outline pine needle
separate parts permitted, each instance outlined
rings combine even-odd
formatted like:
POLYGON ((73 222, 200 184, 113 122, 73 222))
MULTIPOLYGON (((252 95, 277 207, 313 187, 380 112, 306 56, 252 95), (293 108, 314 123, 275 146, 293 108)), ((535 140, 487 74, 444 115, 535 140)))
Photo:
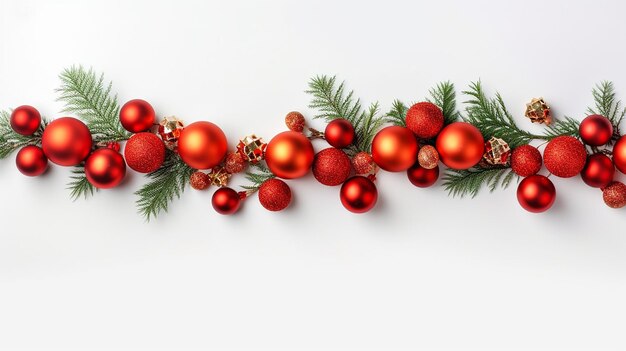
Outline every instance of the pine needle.
POLYGON ((546 140, 551 140, 559 136, 568 135, 568 136, 579 137, 579 130, 580 122, 570 117, 565 116, 563 120, 555 120, 551 125, 547 126, 543 136, 541 136, 541 139, 546 140))
POLYGON ((74 167, 71 171, 72 174, 70 178, 71 180, 67 185, 67 189, 71 190, 70 194, 70 198, 74 201, 81 197, 86 198, 91 195, 93 195, 95 191, 99 191, 88 180, 85 174, 84 163, 74 167))
POLYGON ((479 167, 466 170, 459 170, 447 169, 445 174, 442 179, 442 184, 449 195, 462 197, 468 196, 475 197, 484 185, 492 192, 499 187, 504 189, 508 187, 513 179, 518 176, 509 168, 481 168, 479 167))
POLYGON ((393 124, 393 125, 405 127, 406 125, 406 116, 408 108, 404 103, 397 99, 392 102, 392 109, 388 112, 386 114, 385 122, 393 124))
POLYGON ((444 117, 444 125, 447 125, 460 119, 460 114, 456 107, 456 94, 454 84, 449 81, 439 82, 433 89, 432 87, 429 91, 431 96, 432 97, 426 100, 435 104, 442 110, 444 117))
POLYGON ((275 178, 275 176, 264 164, 260 163, 252 163, 251 166, 257 170, 248 170, 245 174, 245 178, 253 184, 249 185, 241 186, 244 190, 245 188, 249 194, 257 191, 264 182, 270 179, 275 178))
POLYGON ((607 117, 611 122, 613 126, 614 132, 611 144, 620 137, 620 127, 624 117, 626 114, 626 108, 622 108, 622 101, 616 99, 616 95, 613 83, 608 81, 603 81, 595 86, 592 90, 592 95, 594 99, 595 107, 588 107, 587 112, 590 114, 598 114, 607 117))
POLYGON ((27 145, 34 145, 41 146, 41 138, 44 129, 48 123, 48 120, 44 117, 42 117, 42 121, 38 130, 32 136, 24 136, 17 133, 13 130, 10 124, 10 113, 6 111, 0 111, 0 159, 3 159, 7 157, 15 151, 27 145))

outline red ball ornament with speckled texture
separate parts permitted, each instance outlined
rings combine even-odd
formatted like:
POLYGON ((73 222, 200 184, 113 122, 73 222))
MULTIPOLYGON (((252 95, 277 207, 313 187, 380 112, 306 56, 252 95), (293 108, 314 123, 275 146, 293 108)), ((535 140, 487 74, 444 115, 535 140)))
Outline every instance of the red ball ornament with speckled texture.
POLYGON ((85 165, 85 174, 88 181, 97 188, 102 189, 107 189, 112 188, 120 184, 124 178, 126 173, 126 166, 124 159, 120 153, 108 148, 104 148, 94 151, 87 159, 85 165))
POLYGON ((436 141, 436 148, 443 163, 450 168, 460 170, 469 169, 475 165, 483 158, 485 141, 481 133, 475 126, 465 122, 454 122, 445 127, 439 134, 436 141))
POLYGON ((328 186, 335 186, 343 183, 350 175, 352 168, 350 158, 342 150, 334 148, 327 148, 316 154, 312 168, 314 177, 321 183, 328 186))
POLYGON ((184 128, 180 135, 178 142, 178 152, 184 162, 189 166, 196 169, 209 169, 221 163, 225 156, 227 151, 227 140, 225 135, 221 129, 216 125, 210 122, 204 121, 199 121, 191 124, 184 128))
POLYGON ((521 145, 513 150, 511 157, 511 168, 516 174, 523 177, 527 177, 538 173, 542 165, 542 157, 540 152, 537 148, 530 145, 521 145))
POLYGON ((295 111, 292 111, 287 114, 285 118, 285 123, 289 130, 297 132, 303 132, 305 125, 305 119, 303 115, 299 112, 295 111))
POLYGON ((280 178, 289 179, 299 178, 307 174, 311 167, 314 157, 314 150, 310 140, 301 133, 291 131, 287 131, 278 134, 268 143, 265 154, 265 159, 268 167, 274 175, 280 178))
POLYGON ((266 209, 270 211, 280 211, 288 207, 291 202, 292 195, 289 186, 284 181, 274 178, 266 181, 259 187, 258 195, 261 205, 266 209))
POLYGON ((613 181, 615 170, 613 163, 609 157, 603 154, 599 153, 588 156, 585 166, 581 173, 581 177, 586 184, 592 187, 599 188, 604 188, 613 181))
POLYGON ((149 173, 158 170, 162 165, 165 159, 165 144, 159 137, 152 133, 146 132, 145 132, 132 135, 125 145, 124 154, 127 163, 130 168, 141 173, 149 173))
POLYGON ((420 102, 410 107, 406 115, 406 125, 419 139, 430 139, 435 137, 442 130, 444 123, 444 117, 440 108, 434 104, 429 102, 420 102))
POLYGON ((593 146, 601 146, 607 144, 611 139, 613 135, 613 127, 611 121, 607 118, 601 115, 594 114, 587 117, 580 123, 579 132, 581 138, 585 144, 593 146))
POLYGON ((369 178, 361 176, 354 176, 346 181, 342 186, 340 192, 340 199, 344 207, 351 212, 356 213, 364 213, 369 211, 376 205, 378 194, 376 186, 369 178))
POLYGON ((27 105, 16 107, 11 114, 10 119, 10 124, 12 129, 17 133, 25 136, 29 136, 34 134, 38 129, 41 123, 41 116, 38 110, 31 106, 27 105))
POLYGON ((40 147, 33 145, 27 145, 20 149, 16 156, 16 165, 19 171, 24 175, 33 177, 38 176, 44 173, 48 166, 48 161, 43 151, 40 147))
POLYGON ((414 134, 408 128, 397 126, 390 126, 382 129, 376 134, 372 142, 372 156, 375 163, 384 170, 392 172, 398 172, 407 170, 416 162, 419 149, 419 146, 414 134))
POLYGON ((364 152, 359 152, 353 156, 352 161, 352 165, 354 170, 357 175, 361 175, 365 174, 374 173, 376 169, 376 166, 370 153, 364 152))
POLYGON ((43 133, 42 138, 42 147, 45 154, 50 161, 62 166, 75 166, 82 162, 90 153, 92 146, 92 136, 87 126, 79 120, 71 117, 64 117, 55 120, 48 124, 43 133))
POLYGON ((155 112, 152 106, 147 101, 139 99, 135 99, 129 101, 122 106, 119 116, 122 126, 127 130, 133 133, 143 132, 148 130, 155 124, 155 112))
POLYGON ((535 213, 540 213, 548 210, 554 203, 556 196, 556 190, 552 182, 547 177, 540 175, 533 175, 523 179, 520 183, 517 190, 517 197, 520 204, 527 211, 535 213))
POLYGON ((437 165, 433 168, 429 169, 422 167, 417 161, 412 167, 407 170, 407 176, 410 181, 413 185, 417 187, 424 188, 429 187, 435 184, 438 179, 439 175, 439 166, 437 165))
POLYGON ((626 185, 620 182, 613 182, 603 189, 603 199, 606 205, 612 208, 621 208, 626 206, 626 185))
POLYGON ((573 177, 581 172, 585 165, 587 157, 587 153, 583 144, 577 139, 571 136, 560 136, 551 140, 547 145, 544 151, 544 164, 549 171, 556 176, 564 178, 573 177))
POLYGON ((348 120, 344 119, 335 119, 327 124, 325 129, 324 136, 328 143, 332 146, 336 148, 345 148, 349 146, 353 143, 355 136, 355 131, 353 125, 348 120))
POLYGON ((241 199, 238 193, 234 190, 230 188, 226 187, 222 187, 215 191, 212 197, 212 205, 216 212, 225 215, 229 215, 233 214, 237 212, 239 208, 241 203, 241 199))
POLYGON ((612 153, 612 159, 617 169, 621 172, 626 174, 626 136, 622 136, 616 143, 613 148, 612 153))

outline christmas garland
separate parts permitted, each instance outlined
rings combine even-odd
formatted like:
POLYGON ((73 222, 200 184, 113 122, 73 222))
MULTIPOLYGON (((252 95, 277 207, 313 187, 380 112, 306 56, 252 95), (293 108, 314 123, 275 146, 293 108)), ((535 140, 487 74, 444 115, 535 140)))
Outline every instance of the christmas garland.
POLYGON ((518 181, 517 198, 522 208, 535 213, 547 211, 555 201, 556 191, 550 176, 567 178, 579 175, 587 185, 601 189, 605 203, 612 208, 626 207, 626 185, 614 180, 615 168, 626 174, 626 137, 620 134, 620 125, 626 113, 611 82, 602 82, 592 89, 593 104, 582 121, 567 117, 555 119, 543 98, 536 98, 527 104, 525 114, 531 122, 545 124, 544 133, 534 134, 519 127, 500 94, 489 98, 478 81, 461 93, 466 97, 464 114, 457 109, 456 92, 453 83, 443 82, 435 86, 424 100, 410 105, 396 99, 387 113, 382 113, 377 102, 364 107, 358 98, 334 77, 318 76, 310 80, 307 92, 312 98, 309 106, 319 112, 313 117, 327 122, 323 132, 310 127, 301 113, 291 112, 284 118, 288 130, 273 137, 268 143, 255 135, 244 136, 230 152, 226 137, 220 128, 211 122, 201 121, 186 125, 174 116, 158 119, 152 106, 142 99, 130 100, 120 107, 109 83, 91 69, 74 66, 60 73, 61 85, 56 91, 65 108, 60 112, 76 116, 47 120, 33 106, 23 105, 9 111, 0 111, 0 158, 5 158, 17 151, 16 166, 26 177, 45 174, 49 162, 72 168, 68 187, 72 199, 91 196, 99 190, 118 186, 124 178, 128 168, 146 175, 147 181, 136 193, 138 211, 147 221, 167 211, 171 202, 180 197, 188 185, 199 191, 216 185, 211 204, 219 214, 234 214, 244 200, 256 193, 262 206, 271 211, 280 211, 289 206, 292 196, 290 187, 283 179, 301 178, 312 171, 314 178, 325 186, 340 186, 340 199, 344 207, 354 213, 367 212, 375 206, 378 194, 375 183, 377 171, 406 172, 410 183, 418 187, 432 187, 440 177, 440 166, 444 167, 441 184, 450 196, 475 197, 483 187, 490 189, 507 188, 514 180, 518 181), (244 172, 247 182, 237 191, 227 186, 231 175, 244 172), (312 139, 323 139, 331 146, 315 153, 312 139), (549 176, 538 174, 545 164, 549 176), (542 142, 538 148, 531 142, 542 142))

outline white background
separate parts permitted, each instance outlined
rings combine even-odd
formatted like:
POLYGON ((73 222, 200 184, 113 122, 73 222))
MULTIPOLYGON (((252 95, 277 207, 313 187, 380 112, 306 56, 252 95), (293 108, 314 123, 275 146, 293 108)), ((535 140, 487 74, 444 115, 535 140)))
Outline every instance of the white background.
MULTIPOLYGON (((559 196, 551 212, 535 216, 519 208, 514 187, 472 199, 452 199, 438 186, 425 190, 412 187, 404 174, 381 173, 378 184, 380 197, 375 211, 357 216, 342 209, 336 188, 323 187, 310 176, 289 182, 295 197, 291 208, 281 213, 266 212, 252 197, 235 217, 218 216, 210 206, 211 192, 187 191, 167 214, 148 224, 136 213, 133 193, 145 180, 132 172, 121 188, 101 192, 88 200, 70 201, 66 185, 69 170, 54 166, 44 177, 31 179, 18 174, 12 157, 0 162, 0 349, 217 349, 418 349, 625 349, 626 211, 606 208, 599 191, 585 186, 580 179, 554 179, 559 196)), ((305 91, 308 79, 316 74, 338 74, 367 103, 378 100, 387 110, 393 99, 420 101, 437 81, 451 79, 460 90, 480 77, 489 93, 500 91, 524 128, 541 131, 522 117, 526 101, 544 95, 556 115, 583 118, 593 84, 607 78, 614 81, 621 97, 626 98, 625 3, 617 1, 425 1, 307 1, 96 1, 0 1, 0 109, 31 103, 48 117, 60 117, 61 103, 55 101, 59 71, 75 63, 91 66, 112 81, 121 102, 137 97, 150 101, 160 116, 175 115, 187 121, 210 120, 223 127, 232 149, 238 138, 253 132, 268 139, 284 129, 283 116, 293 109, 312 117, 305 91)), ((232 184, 244 184, 239 176, 232 184)))

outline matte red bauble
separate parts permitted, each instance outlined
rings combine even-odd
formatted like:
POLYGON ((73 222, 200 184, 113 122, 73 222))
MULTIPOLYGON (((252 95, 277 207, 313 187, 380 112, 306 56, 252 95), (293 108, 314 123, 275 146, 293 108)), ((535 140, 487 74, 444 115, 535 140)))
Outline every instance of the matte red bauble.
POLYGON ((626 174, 626 136, 622 136, 616 143, 613 148, 612 153, 612 159, 617 169, 621 172, 626 174))
POLYGON ((613 127, 611 121, 604 116, 595 114, 587 117, 580 123, 579 131, 581 138, 585 144, 593 146, 599 146, 604 145, 610 141, 613 134, 613 127))
POLYGON ((126 161, 129 167, 134 170, 141 173, 148 173, 153 172, 160 168, 164 161, 165 157, 165 144, 157 135, 147 132, 143 132, 132 135, 125 145, 124 154, 126 161))
POLYGON ((283 181, 279 179, 273 178, 264 182, 260 187, 258 193, 260 204, 266 209, 270 211, 280 211, 288 207, 291 202, 292 195, 289 186, 283 181))
POLYGON ((418 143, 413 133, 408 128, 397 126, 389 126, 379 131, 375 136, 372 142, 372 156, 375 163, 384 170, 392 172, 398 172, 407 170, 416 162, 419 148, 418 143))
POLYGON ((216 212, 224 215, 228 215, 233 214, 238 211, 241 203, 241 200, 238 193, 234 190, 230 188, 226 187, 222 187, 215 191, 212 197, 212 205, 216 212))
POLYGON ((577 139, 571 136, 560 136, 551 140, 547 145, 544 151, 544 164, 549 171, 556 176, 564 178, 573 177, 581 172, 585 165, 587 157, 587 153, 583 144, 577 139))
POLYGON ((27 145, 20 149, 16 157, 16 165, 19 171, 23 174, 27 176, 37 176, 43 174, 46 170, 48 165, 48 161, 43 151, 40 147, 33 145, 27 145))
POLYGON ((125 129, 133 133, 143 132, 148 130, 155 124, 155 112, 152 106, 146 101, 139 99, 133 99, 124 104, 120 110, 120 122, 125 129))
POLYGON ((64 117, 55 120, 48 124, 43 133, 42 140, 43 151, 50 161, 62 166, 74 166, 79 164, 89 155, 92 145, 92 136, 87 126, 79 120, 71 117, 64 117))
POLYGON ((376 205, 378 194, 377 189, 374 183, 368 178, 361 176, 354 176, 346 181, 342 186, 340 192, 340 198, 343 206, 352 213, 365 213, 372 209, 376 205))
POLYGON ((11 114, 10 120, 10 124, 13 130, 17 133, 25 136, 29 136, 35 133, 38 129, 41 123, 41 116, 37 109, 31 106, 27 105, 16 107, 11 114))
POLYGON ((524 209, 530 212, 537 213, 543 212, 549 209, 554 203, 556 196, 556 190, 552 182, 547 177, 540 175, 533 175, 523 179, 520 183, 517 190, 517 197, 520 204, 524 209))
POLYGON ((433 169, 429 169, 422 167, 417 161, 412 167, 407 170, 407 176, 410 181, 414 186, 424 188, 429 187, 435 184, 439 176, 439 167, 437 164, 433 169))
POLYGON ((485 141, 481 133, 475 126, 465 122, 454 122, 445 127, 439 134, 436 141, 436 148, 440 156, 440 160, 448 167, 459 170, 469 169, 478 163, 483 157, 485 141))
POLYGON ((352 168, 350 158, 342 150, 335 148, 328 148, 316 153, 312 168, 314 177, 321 183, 328 186, 335 186, 343 183, 350 175, 352 168))
POLYGON ((104 189, 112 188, 120 184, 124 178, 126 173, 126 166, 124 159, 120 153, 108 148, 103 148, 95 151, 87 158, 85 165, 85 174, 88 181, 97 188, 104 189))
POLYGON ((589 156, 585 166, 581 173, 581 177, 586 184, 592 187, 600 188, 604 188, 613 181, 615 170, 613 163, 609 157, 603 154, 600 153, 589 156))
POLYGON ((183 129, 178 140, 178 152, 184 162, 191 167, 195 169, 209 169, 219 164, 225 157, 227 150, 227 140, 225 135, 221 129, 216 125, 210 122, 204 121, 199 121, 191 124, 183 129))
POLYGON ((301 133, 291 131, 287 131, 278 134, 268 143, 265 154, 265 158, 267 165, 274 175, 280 178, 289 179, 299 178, 307 174, 311 167, 314 157, 314 150, 310 140, 301 133))
POLYGON ((430 139, 435 137, 442 129, 444 122, 444 117, 440 108, 435 104, 428 102, 420 102, 410 107, 406 115, 406 125, 419 139, 430 139))
POLYGON ((324 136, 328 143, 332 146, 336 148, 345 148, 352 144, 354 140, 355 135, 355 131, 353 125, 348 120, 344 119, 335 119, 327 124, 325 129, 324 136))
POLYGON ((511 168, 518 176, 526 177, 538 173, 542 165, 542 155, 536 147, 529 145, 522 145, 515 148, 511 155, 511 168))

